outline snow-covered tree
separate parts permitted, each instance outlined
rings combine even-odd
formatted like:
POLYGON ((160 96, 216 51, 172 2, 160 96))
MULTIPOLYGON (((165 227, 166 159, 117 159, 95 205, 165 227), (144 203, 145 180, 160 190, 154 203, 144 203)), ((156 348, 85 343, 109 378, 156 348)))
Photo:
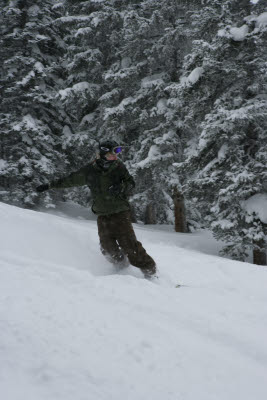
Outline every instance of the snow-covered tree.
MULTIPOLYGON (((58 87, 62 84, 61 69, 58 63, 64 52, 64 45, 53 22, 58 15, 57 6, 52 0, 1 0, 0 23, 0 68, 1 104, 0 117, 1 123, 0 184, 3 189, 1 198, 6 201, 20 205, 32 206, 36 201, 37 196, 34 189, 37 185, 54 176, 64 166, 64 156, 61 151, 60 138, 63 117, 60 105, 55 99, 58 87)), ((49 195, 46 195, 45 203, 50 203, 49 195)))
MULTIPOLYGON (((114 51, 113 46, 116 41, 117 32, 120 28, 120 15, 109 1, 81 1, 65 0, 64 5, 64 15, 56 21, 57 26, 64 34, 66 49, 64 64, 65 75, 64 86, 57 92, 57 98, 62 102, 65 114, 65 120, 62 139, 63 148, 69 162, 69 166, 66 170, 65 174, 78 169, 90 161, 98 149, 98 142, 106 135, 103 131, 103 122, 100 115, 99 100, 106 90, 106 86, 103 77, 105 72, 114 60, 114 51)), ((87 189, 83 187, 65 191, 65 198, 74 200, 84 205, 88 204, 90 197, 87 189)), ((114 132, 111 138, 116 139, 114 132)))
POLYGON ((65 5, 65 16, 61 18, 57 22, 58 26, 66 31, 65 40, 67 46, 67 50, 65 63, 66 79, 64 83, 64 89, 60 90, 58 95, 64 105, 64 109, 69 118, 66 122, 63 141, 65 147, 72 156, 74 165, 86 162, 92 156, 96 143, 92 138, 98 139, 101 138, 101 121, 99 118, 99 99, 105 92, 103 77, 105 69, 111 63, 110 58, 113 58, 112 40, 111 36, 116 29, 118 24, 119 14, 114 11, 110 2, 106 1, 101 2, 93 1, 77 2, 79 1, 66 0, 65 5))
POLYGON ((164 2, 150 1, 144 1, 127 8, 122 15, 122 26, 119 32, 119 46, 115 47, 114 62, 104 74, 105 83, 109 90, 99 99, 104 131, 111 135, 115 132, 120 140, 128 146, 125 153, 125 158, 130 169, 135 176, 137 184, 136 193, 133 200, 138 218, 143 220, 147 207, 153 207, 155 214, 155 221, 160 222, 173 222, 173 202, 171 197, 173 189, 173 185, 177 185, 177 176, 171 167, 173 162, 180 160, 182 151, 179 137, 175 128, 175 124, 170 120, 171 112, 168 102, 169 94, 163 90, 173 81, 179 79, 181 62, 185 49, 188 45, 181 21, 184 17, 185 11, 180 2, 169 0, 164 2))
POLYGON ((170 210, 171 198, 170 185, 166 185, 170 178, 165 168, 170 163, 169 159, 176 159, 179 152, 174 132, 167 126, 165 113, 167 113, 166 100, 163 90, 167 83, 174 74, 177 54, 173 44, 166 37, 159 43, 167 28, 173 26, 169 20, 176 2, 168 0, 162 8, 164 12, 157 10, 158 5, 155 1, 111 2, 106 1, 100 2, 91 1, 84 2, 66 1, 66 15, 58 21, 58 25, 63 27, 68 33, 65 37, 68 50, 66 64, 66 74, 65 89, 59 91, 59 96, 64 104, 64 108, 71 124, 65 126, 63 141, 65 147, 72 159, 71 164, 73 168, 79 164, 86 163, 95 148, 95 143, 92 138, 99 140, 107 137, 116 140, 125 146, 124 158, 137 181, 137 194, 134 199, 138 218, 144 218, 145 207, 153 201, 158 221, 172 220, 166 214, 166 209, 170 210))
POLYGON ((253 248, 264 250, 267 227, 257 213, 247 212, 246 203, 253 195, 266 193, 267 138, 266 133, 267 124, 266 83, 266 48, 267 18, 260 2, 253 8, 249 1, 240 3, 236 1, 219 2, 215 0, 206 2, 207 6, 197 15, 198 27, 196 22, 195 29, 201 31, 211 18, 212 35, 206 39, 195 40, 190 54, 185 58, 184 73, 179 84, 170 86, 168 90, 178 102, 177 112, 182 119, 183 130, 182 134, 187 144, 184 163, 180 164, 179 174, 184 173, 184 187, 188 196, 202 212, 208 224, 212 229, 216 237, 229 243, 223 251, 238 259, 245 259, 249 250, 253 248))

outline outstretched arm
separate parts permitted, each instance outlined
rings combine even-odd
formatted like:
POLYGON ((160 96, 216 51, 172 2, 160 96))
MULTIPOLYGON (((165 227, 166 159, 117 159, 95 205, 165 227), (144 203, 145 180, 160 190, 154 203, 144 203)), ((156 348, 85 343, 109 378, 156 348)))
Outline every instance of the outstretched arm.
POLYGON ((79 170, 75 172, 74 172, 69 175, 51 183, 49 188, 67 188, 77 186, 82 186, 86 184, 88 172, 88 167, 84 167, 79 170))
POLYGON ((77 186, 82 186, 86 184, 88 172, 88 167, 84 167, 79 170, 75 172, 74 172, 67 176, 55 181, 51 182, 51 184, 45 184, 41 185, 36 188, 37 192, 42 192, 50 189, 51 188, 67 188, 77 186))

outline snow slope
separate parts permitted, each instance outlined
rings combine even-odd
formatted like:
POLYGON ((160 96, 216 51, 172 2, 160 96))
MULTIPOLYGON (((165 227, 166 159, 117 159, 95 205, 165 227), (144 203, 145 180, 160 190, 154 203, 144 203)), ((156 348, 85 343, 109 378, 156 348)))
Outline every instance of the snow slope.
POLYGON ((237 262, 206 254, 206 249, 203 242, 203 252, 186 248, 187 235, 172 233, 156 227, 135 226, 137 235, 157 261, 160 277, 157 283, 145 280, 139 270, 130 267, 120 274, 115 274, 113 268, 99 253, 96 222, 61 217, 17 208, 0 203, 0 391, 2 400, 238 400, 265 400, 267 395, 267 268, 237 262), (177 281, 189 285, 178 289, 174 287, 177 281))

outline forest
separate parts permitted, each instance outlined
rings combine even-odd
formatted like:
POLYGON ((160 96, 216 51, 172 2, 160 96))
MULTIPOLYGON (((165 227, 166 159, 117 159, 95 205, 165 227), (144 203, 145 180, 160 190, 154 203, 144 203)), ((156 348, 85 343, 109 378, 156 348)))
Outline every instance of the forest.
POLYGON ((131 200, 133 220, 149 224, 173 224, 176 230, 190 233, 202 228, 211 230, 215 238, 226 243, 221 254, 243 262, 252 252, 254 264, 266 265, 267 203, 267 12, 265 0, 254 1, 246 0, 103 0, 0 0, 0 202, 31 209, 54 207, 59 200, 72 201, 90 208, 91 196, 87 187, 37 193, 36 187, 67 175, 87 164, 94 158, 101 140, 110 138, 123 146, 122 160, 136 181, 136 188, 131 200))

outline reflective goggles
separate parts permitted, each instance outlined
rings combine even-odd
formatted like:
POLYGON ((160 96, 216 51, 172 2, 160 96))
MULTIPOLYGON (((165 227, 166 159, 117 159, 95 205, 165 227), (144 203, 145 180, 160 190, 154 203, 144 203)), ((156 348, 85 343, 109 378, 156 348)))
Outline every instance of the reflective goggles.
POLYGON ((110 152, 114 154, 118 154, 122 152, 122 148, 123 147, 120 146, 116 147, 111 150, 110 148, 102 147, 100 148, 102 151, 107 153, 110 152))

